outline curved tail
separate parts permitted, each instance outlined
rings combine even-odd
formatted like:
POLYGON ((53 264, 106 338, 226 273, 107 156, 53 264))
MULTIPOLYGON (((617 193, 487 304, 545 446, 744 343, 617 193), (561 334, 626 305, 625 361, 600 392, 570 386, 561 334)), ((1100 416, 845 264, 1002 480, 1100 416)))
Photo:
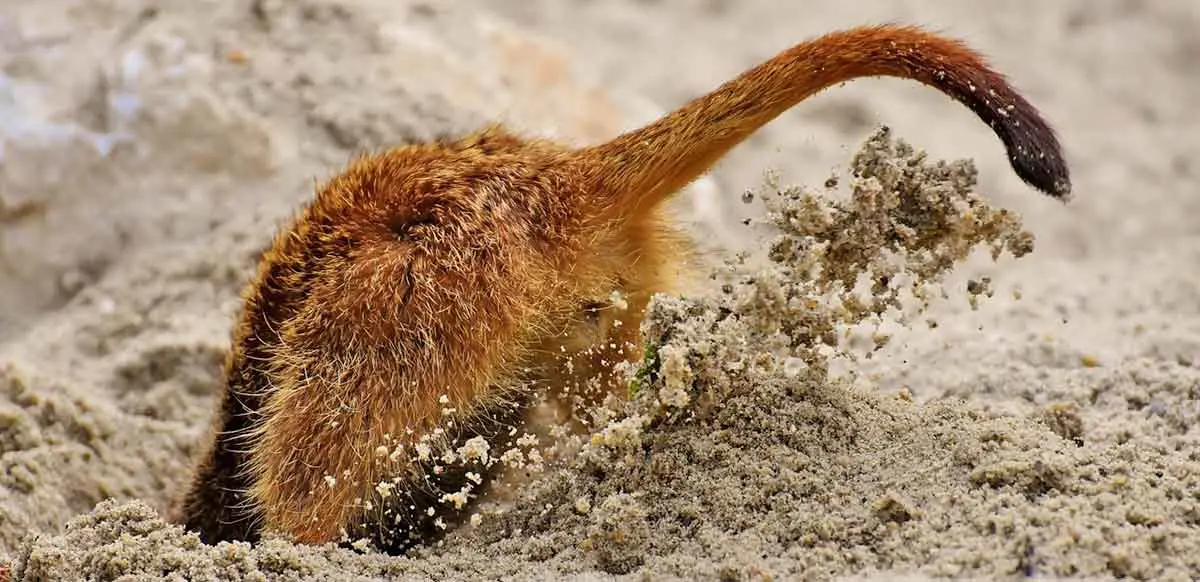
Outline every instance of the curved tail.
POLYGON ((708 94, 642 128, 624 134, 607 143, 579 150, 581 165, 609 210, 626 217, 653 207, 707 171, 717 161, 756 130, 796 104, 830 86, 859 77, 886 76, 912 79, 937 89, 971 109, 991 127, 1004 144, 1013 169, 1027 184, 1063 201, 1071 196, 1069 172, 1055 132, 1036 110, 1000 74, 989 67, 982 56, 964 44, 911 26, 881 25, 834 32, 800 44, 747 71, 708 94))

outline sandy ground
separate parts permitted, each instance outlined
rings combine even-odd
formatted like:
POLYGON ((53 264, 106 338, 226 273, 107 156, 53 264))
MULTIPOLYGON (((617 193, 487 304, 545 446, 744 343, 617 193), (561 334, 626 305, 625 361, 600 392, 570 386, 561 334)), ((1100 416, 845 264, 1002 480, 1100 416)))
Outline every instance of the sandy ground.
POLYGON ((93 2, 0 0, 0 467, 0 554, 12 557, 20 579, 513 579, 781 579, 855 577, 1069 577, 1185 580, 1200 576, 1200 233, 1196 226, 1200 112, 1200 5, 1187 1, 960 2, 573 1, 421 3, 372 0, 93 2), (510 510, 413 557, 362 556, 332 548, 299 548, 283 541, 206 548, 157 516, 184 483, 189 459, 206 429, 239 290, 277 224, 356 151, 470 128, 490 118, 575 143, 595 142, 640 124, 798 40, 832 28, 895 20, 926 24, 967 40, 988 55, 1058 127, 1072 164, 1076 197, 1067 207, 1042 198, 1014 177, 995 138, 965 110, 929 89, 896 80, 857 81, 818 96, 764 129, 679 202, 680 216, 711 249, 760 248, 764 227, 742 228, 739 219, 762 211, 739 200, 773 168, 785 183, 820 185, 881 122, 938 159, 974 158, 981 197, 1020 213, 1037 249, 1019 260, 975 255, 947 276, 948 297, 909 325, 892 325, 889 344, 868 359, 833 362, 838 378, 759 376, 748 394, 729 395, 719 413, 645 431, 635 450, 577 459, 551 472, 510 510), (986 275, 996 293, 972 310, 962 288, 986 275))

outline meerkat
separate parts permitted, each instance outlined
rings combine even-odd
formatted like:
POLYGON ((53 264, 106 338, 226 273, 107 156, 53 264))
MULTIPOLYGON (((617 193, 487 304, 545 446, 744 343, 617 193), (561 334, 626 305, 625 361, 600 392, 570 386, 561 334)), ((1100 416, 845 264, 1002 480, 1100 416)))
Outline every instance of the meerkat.
POLYGON ((461 503, 447 504, 445 494, 481 481, 488 464, 459 450, 459 464, 443 463, 428 448, 430 434, 447 443, 482 442, 494 455, 529 409, 531 385, 568 383, 599 377, 599 391, 624 389, 611 367, 640 356, 639 322, 651 295, 674 289, 687 239, 671 226, 662 204, 763 125, 822 89, 859 77, 886 76, 910 79, 931 86, 971 109, 1003 141, 1012 169, 1030 186, 1062 201, 1071 196, 1068 169, 1056 133, 1037 110, 975 51, 962 42, 909 26, 885 25, 834 31, 792 47, 652 123, 599 145, 577 148, 520 136, 493 125, 465 137, 399 147, 360 158, 316 190, 316 196, 274 240, 244 293, 244 308, 234 331, 214 428, 175 519, 207 541, 256 540, 265 531, 279 532, 303 544, 321 544, 363 535, 385 551, 396 552, 439 535, 450 518, 462 515, 461 503))

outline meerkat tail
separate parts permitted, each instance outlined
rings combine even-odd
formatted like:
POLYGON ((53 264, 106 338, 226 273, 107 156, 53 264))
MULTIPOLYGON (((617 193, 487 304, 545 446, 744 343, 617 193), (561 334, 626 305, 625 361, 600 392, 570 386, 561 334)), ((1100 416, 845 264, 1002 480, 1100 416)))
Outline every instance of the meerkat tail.
POLYGON ((609 142, 580 150, 580 161, 609 210, 625 217, 651 208, 704 173, 732 148, 783 112, 828 87, 860 77, 885 76, 912 79, 935 88, 969 108, 993 129, 1005 146, 1012 168, 1027 184, 1057 199, 1068 200, 1071 188, 1068 168, 1055 132, 1036 109, 1013 88, 1002 74, 991 69, 982 56, 959 40, 945 38, 912 26, 878 25, 835 32, 796 45, 677 110, 644 127, 622 135, 609 142))

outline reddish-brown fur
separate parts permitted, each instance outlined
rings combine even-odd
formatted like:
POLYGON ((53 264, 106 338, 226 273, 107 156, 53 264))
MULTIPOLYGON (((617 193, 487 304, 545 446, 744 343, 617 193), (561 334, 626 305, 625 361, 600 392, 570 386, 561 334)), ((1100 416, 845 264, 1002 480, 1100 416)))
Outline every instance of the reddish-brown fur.
MULTIPOLYGON (((411 461, 379 461, 371 452, 399 440, 406 445, 444 423, 443 406, 459 410, 459 435, 492 434, 521 419, 526 383, 538 380, 558 385, 580 381, 638 353, 640 312, 653 293, 672 289, 686 244, 668 225, 660 203, 706 171, 730 149, 782 112, 824 88, 857 77, 882 75, 914 79, 938 89, 974 110, 1003 140, 1015 171, 1028 183, 1057 198, 1069 196, 1068 171, 1054 133, 1033 108, 973 51, 962 44, 911 27, 879 26, 837 32, 797 45, 650 125, 598 146, 575 150, 545 141, 521 139, 495 126, 463 139, 401 147, 359 160, 319 189, 315 199, 275 240, 245 294, 245 308, 234 334, 215 432, 178 519, 210 541, 256 538, 263 528, 289 533, 305 544, 338 540, 342 531, 367 531, 381 541, 378 509, 366 509, 362 499, 381 500, 371 487, 393 474, 402 476, 413 506, 436 499, 437 490, 452 491, 459 475, 444 474, 443 485, 431 486, 411 461), (613 290, 622 291, 629 308, 617 311, 607 304, 613 290), (566 373, 561 362, 574 355, 575 369, 566 373)), ((433 534, 427 519, 418 515, 406 521, 411 543, 433 534)))

